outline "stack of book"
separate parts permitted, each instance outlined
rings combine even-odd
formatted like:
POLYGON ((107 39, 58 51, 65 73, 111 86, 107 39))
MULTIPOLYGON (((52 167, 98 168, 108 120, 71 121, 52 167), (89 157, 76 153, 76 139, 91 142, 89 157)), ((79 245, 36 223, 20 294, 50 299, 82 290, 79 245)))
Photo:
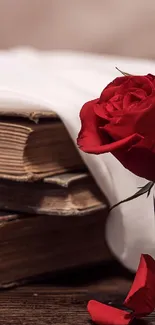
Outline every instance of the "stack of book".
POLYGON ((41 274, 58 271, 78 266, 83 266, 112 258, 104 240, 104 228, 109 209, 107 200, 103 195, 85 166, 65 127, 58 117, 52 112, 38 113, 25 113, 6 112, 0 111, 0 118, 0 287, 6 287, 41 274))

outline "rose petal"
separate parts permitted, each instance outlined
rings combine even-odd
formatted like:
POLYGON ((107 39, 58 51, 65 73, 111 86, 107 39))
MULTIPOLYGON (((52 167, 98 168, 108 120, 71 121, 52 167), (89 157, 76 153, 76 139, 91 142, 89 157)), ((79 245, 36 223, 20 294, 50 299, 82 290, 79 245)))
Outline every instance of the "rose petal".
POLYGON ((154 85, 155 82, 155 76, 149 73, 147 76, 147 77, 153 84, 154 86, 155 84, 154 85))
POLYGON ((116 78, 110 83, 105 87, 101 93, 99 103, 106 102, 116 94, 122 93, 122 91, 128 82, 131 77, 129 76, 121 76, 116 78))
MULTIPOLYGON (((85 151, 85 147, 93 147, 102 145, 105 143, 109 143, 109 139, 107 134, 107 136, 102 137, 100 133, 99 123, 99 119, 94 112, 94 107, 98 99, 96 99, 86 103, 82 108, 80 113, 81 125, 81 129, 78 135, 77 143, 81 150, 85 151)), ((103 123, 100 125, 104 125, 104 121, 100 121, 103 123)))
POLYGON ((133 310, 136 317, 140 317, 146 315, 154 311, 155 305, 155 260, 150 256, 146 254, 142 254, 141 257, 137 272, 134 281, 130 290, 125 300, 124 305, 133 310))
POLYGON ((132 317, 131 313, 123 310, 118 309, 114 307, 109 306, 101 303, 94 300, 90 300, 88 304, 87 309, 91 317, 93 322, 100 325, 126 325, 130 323, 133 318, 132 317))
POLYGON ((153 181, 155 182, 155 167, 154 169, 155 163, 155 141, 154 141, 149 138, 143 138, 138 142, 132 145, 129 150, 120 150, 113 153, 118 160, 123 164, 123 166, 129 170, 133 173, 148 180, 153 181))
POLYGON ((81 129, 78 136, 77 143, 80 147, 82 146, 86 146, 92 144, 93 146, 96 145, 100 145, 101 143, 101 138, 100 138, 96 120, 97 118, 94 112, 93 108, 95 104, 97 101, 97 99, 86 103, 82 108, 80 112, 81 125, 81 129))
MULTIPOLYGON (((108 144, 102 145, 94 145, 94 143, 91 143, 91 139, 90 142, 88 137, 87 140, 87 141, 83 139, 77 142, 80 146, 80 149, 84 151, 84 152, 98 154, 110 152, 116 151, 120 149, 127 149, 141 140, 141 138, 138 134, 134 134, 125 138, 108 144)), ((104 133, 104 128, 103 131, 104 133)))
POLYGON ((137 101, 138 102, 141 102, 139 101, 145 100, 146 96, 147 96, 146 92, 142 89, 136 89, 132 91, 131 90, 127 93, 125 95, 123 99, 123 110, 129 111, 131 106, 132 109, 132 106, 130 105, 135 105, 137 101))
POLYGON ((147 76, 147 75, 145 76, 131 76, 128 81, 128 83, 125 83, 125 85, 124 90, 123 88, 124 93, 129 91, 130 88, 133 88, 137 89, 141 88, 142 89, 146 92, 148 96, 151 95, 151 94, 154 89, 153 83, 150 80, 147 76))

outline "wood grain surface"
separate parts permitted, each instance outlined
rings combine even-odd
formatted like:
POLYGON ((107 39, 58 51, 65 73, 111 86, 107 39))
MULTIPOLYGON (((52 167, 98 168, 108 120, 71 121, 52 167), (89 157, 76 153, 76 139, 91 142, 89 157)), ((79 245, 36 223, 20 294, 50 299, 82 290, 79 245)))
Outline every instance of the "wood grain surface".
MULTIPOLYGON (((33 280, 33 283, 19 288, 0 291, 0 325, 50 325, 91 325, 92 323, 87 312, 87 303, 89 299, 95 299, 122 308, 122 303, 130 287, 133 280, 133 275, 130 274, 116 263, 112 264, 105 266, 105 264, 87 269, 79 270, 58 274, 54 276, 47 275, 33 280)), ((155 315, 153 314, 145 319, 136 321, 136 325, 151 325, 155 324, 155 315)))
POLYGON ((90 318, 86 308, 89 299, 96 299, 107 302, 112 300, 112 303, 121 303, 129 289, 132 281, 133 276, 123 269, 116 263, 111 264, 105 266, 105 264, 90 268, 62 274, 52 277, 49 275, 33 281, 33 284, 14 289, 0 291, 0 325, 46 325, 50 324, 57 325, 79 325, 90 324, 90 318))

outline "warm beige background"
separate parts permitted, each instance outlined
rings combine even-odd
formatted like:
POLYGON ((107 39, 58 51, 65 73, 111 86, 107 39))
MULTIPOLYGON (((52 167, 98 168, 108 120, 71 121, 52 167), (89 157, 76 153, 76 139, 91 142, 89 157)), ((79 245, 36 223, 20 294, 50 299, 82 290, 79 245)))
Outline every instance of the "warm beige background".
POLYGON ((6 48, 18 45, 32 46, 43 49, 69 49, 126 55, 131 56, 140 56, 144 57, 155 58, 155 0, 85 0, 0 0, 0 48, 6 48))

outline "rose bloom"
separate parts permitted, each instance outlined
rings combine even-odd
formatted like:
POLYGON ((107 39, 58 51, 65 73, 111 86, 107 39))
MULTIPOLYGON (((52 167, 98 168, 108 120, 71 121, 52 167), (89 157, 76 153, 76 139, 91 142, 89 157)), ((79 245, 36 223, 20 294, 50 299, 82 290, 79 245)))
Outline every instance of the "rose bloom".
POLYGON ((152 181, 155 181, 155 76, 149 74, 145 76, 124 76, 117 78, 108 85, 102 92, 100 98, 87 102, 82 108, 80 113, 81 125, 81 129, 78 136, 77 143, 81 150, 88 153, 99 154, 110 152, 130 171, 137 175, 152 181))

